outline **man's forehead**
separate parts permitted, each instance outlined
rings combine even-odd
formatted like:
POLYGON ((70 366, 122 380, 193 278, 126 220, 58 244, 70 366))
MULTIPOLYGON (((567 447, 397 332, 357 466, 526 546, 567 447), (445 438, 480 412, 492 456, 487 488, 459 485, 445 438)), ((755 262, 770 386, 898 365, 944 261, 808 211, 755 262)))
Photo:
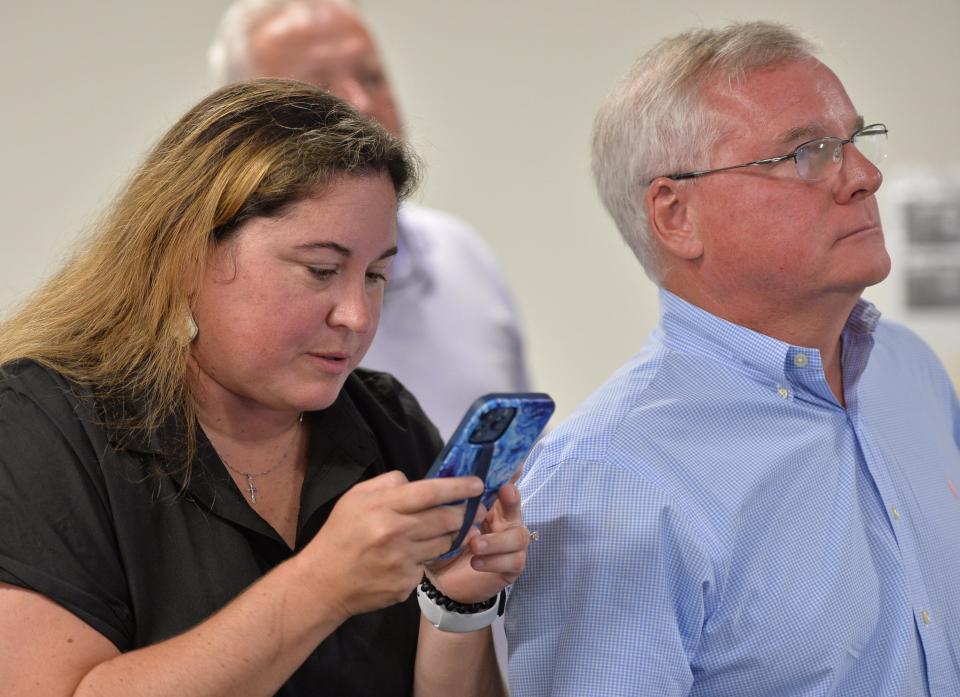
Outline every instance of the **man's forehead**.
POLYGON ((706 106, 715 114, 732 136, 762 138, 772 143, 786 143, 828 135, 846 137, 862 124, 862 118, 853 106, 842 84, 829 68, 813 58, 754 69, 733 84, 718 80, 705 83, 703 95, 706 106))
POLYGON ((347 39, 354 40, 358 38, 371 41, 370 34, 356 13, 349 8, 331 3, 320 3, 311 5, 291 4, 264 18, 252 28, 251 33, 262 39, 271 40, 288 40, 292 37, 301 41, 309 41, 335 43, 347 39))
POLYGON ((255 26, 252 33, 252 46, 259 62, 271 63, 277 59, 293 60, 301 66, 308 61, 314 69, 322 69, 326 64, 344 60, 361 59, 368 60, 377 58, 376 50, 369 33, 357 17, 349 9, 327 4, 314 7, 306 7, 298 4, 289 6, 255 26))

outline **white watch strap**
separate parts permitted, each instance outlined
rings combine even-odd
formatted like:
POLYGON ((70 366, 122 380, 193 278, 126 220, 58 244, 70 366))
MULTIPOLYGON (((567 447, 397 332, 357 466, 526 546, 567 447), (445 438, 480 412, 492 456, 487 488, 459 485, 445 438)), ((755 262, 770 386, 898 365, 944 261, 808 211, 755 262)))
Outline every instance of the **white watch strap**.
POLYGON ((418 584, 416 591, 418 602, 423 616, 436 628, 444 632, 465 633, 479 630, 491 625, 498 615, 498 609, 501 604, 500 596, 491 608, 476 613, 468 614, 457 613, 439 605, 422 591, 418 584))

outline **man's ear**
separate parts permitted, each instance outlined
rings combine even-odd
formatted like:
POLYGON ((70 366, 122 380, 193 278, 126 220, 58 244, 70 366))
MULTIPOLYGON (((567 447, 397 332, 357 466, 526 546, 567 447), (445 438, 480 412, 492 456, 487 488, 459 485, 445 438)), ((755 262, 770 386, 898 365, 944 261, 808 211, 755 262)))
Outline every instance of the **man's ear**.
POLYGON ((692 260, 700 258, 703 253, 703 245, 695 222, 696 216, 692 215, 689 184, 662 177, 654 180, 649 186, 645 195, 645 201, 651 233, 665 253, 681 259, 692 260))

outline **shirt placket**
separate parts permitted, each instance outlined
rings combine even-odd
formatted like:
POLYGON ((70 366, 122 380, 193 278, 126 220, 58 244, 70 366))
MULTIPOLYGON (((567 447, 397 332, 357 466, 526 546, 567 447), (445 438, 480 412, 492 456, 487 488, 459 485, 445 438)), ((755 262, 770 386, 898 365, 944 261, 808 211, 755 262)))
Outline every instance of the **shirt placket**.
POLYGON ((876 446, 863 427, 859 412, 854 405, 847 415, 864 457, 868 471, 880 496, 887 520, 899 550, 899 559, 906 585, 906 591, 919 643, 919 650, 926 668, 929 689, 928 693, 932 697, 955 697, 950 683, 940 678, 941 666, 949 666, 949 656, 945 655, 945 637, 932 608, 932 603, 916 560, 919 559, 915 534, 918 528, 917 519, 922 513, 911 508, 908 498, 903 495, 891 476, 889 466, 881 448, 876 446))

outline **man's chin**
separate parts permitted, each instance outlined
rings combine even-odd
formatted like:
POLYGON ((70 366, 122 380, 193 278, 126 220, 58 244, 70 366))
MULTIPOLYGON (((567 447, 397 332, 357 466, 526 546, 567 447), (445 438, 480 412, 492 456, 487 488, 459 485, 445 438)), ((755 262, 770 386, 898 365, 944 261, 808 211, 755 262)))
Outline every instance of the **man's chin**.
POLYGON ((877 260, 877 267, 868 280, 865 287, 870 287, 880 283, 889 277, 892 266, 892 262, 888 254, 885 250, 882 258, 877 260))

